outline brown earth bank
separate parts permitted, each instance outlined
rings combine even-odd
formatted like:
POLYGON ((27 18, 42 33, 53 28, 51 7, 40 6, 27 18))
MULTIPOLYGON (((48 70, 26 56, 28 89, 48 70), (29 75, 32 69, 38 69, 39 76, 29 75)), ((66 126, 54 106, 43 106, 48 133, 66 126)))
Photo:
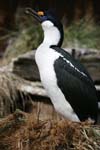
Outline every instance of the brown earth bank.
POLYGON ((35 117, 34 118, 34 113, 29 114, 18 110, 16 110, 16 112, 3 119, 0 120, 0 150, 100 150, 100 126, 95 126, 87 122, 81 123, 77 123, 68 121, 63 119, 61 120, 56 121, 52 119, 50 120, 46 120, 42 121, 35 117))

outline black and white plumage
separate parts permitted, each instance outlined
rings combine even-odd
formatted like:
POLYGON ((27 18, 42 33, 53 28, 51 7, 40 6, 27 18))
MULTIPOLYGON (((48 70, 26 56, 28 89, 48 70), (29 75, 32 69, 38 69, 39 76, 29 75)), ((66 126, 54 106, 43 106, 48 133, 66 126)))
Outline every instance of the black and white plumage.
POLYGON ((84 121, 90 118, 96 122, 97 120, 97 114, 98 108, 96 90, 95 88, 92 80, 88 73, 82 64, 81 64, 72 57, 69 53, 59 47, 62 45, 63 39, 63 29, 62 25, 52 12, 46 11, 48 12, 36 12, 31 9, 27 9, 27 13, 30 14, 36 18, 41 24, 42 28, 44 32, 44 39, 42 43, 37 49, 35 57, 39 70, 42 83, 48 94, 56 110, 57 111, 65 117, 70 120, 79 122, 80 121, 84 121))

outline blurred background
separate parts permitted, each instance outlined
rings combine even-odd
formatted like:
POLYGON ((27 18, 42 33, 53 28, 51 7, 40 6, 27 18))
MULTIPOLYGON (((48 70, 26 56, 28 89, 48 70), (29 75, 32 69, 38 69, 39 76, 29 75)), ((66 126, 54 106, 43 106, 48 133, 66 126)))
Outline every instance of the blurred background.
MULTIPOLYGON (((54 145, 56 150, 65 149, 71 150, 75 148, 75 150, 85 149, 85 150, 89 149, 100 150, 100 126, 96 127, 92 129, 90 125, 86 124, 74 124, 69 122, 66 124, 65 122, 59 123, 62 118, 55 110, 52 106, 52 104, 46 92, 41 83, 38 69, 35 60, 35 51, 38 46, 43 40, 43 33, 41 27, 32 17, 25 14, 25 8, 30 7, 37 10, 43 10, 54 9, 58 18, 62 21, 64 28, 64 41, 62 47, 70 53, 72 54, 75 59, 79 59, 82 64, 86 67, 92 78, 96 87, 99 101, 100 101, 100 0, 0 0, 0 150, 6 149, 13 150, 28 150, 32 149, 41 150, 54 149, 54 145), (19 109, 24 111, 20 113, 19 109), (24 112, 28 112, 27 115, 24 112), (45 148, 41 146, 46 146, 45 148), (3 117, 5 120, 2 120, 3 117), (36 123, 34 122, 36 119, 36 123)), ((100 109, 99 111, 98 123, 100 123, 100 109)))
POLYGON ((0 57, 1 59, 4 55, 6 56, 13 57, 19 55, 19 53, 23 53, 27 51, 29 51, 36 48, 42 40, 43 36, 40 26, 33 20, 33 18, 26 16, 24 12, 26 7, 31 7, 38 10, 44 10, 51 8, 55 9, 56 13, 63 23, 65 31, 65 37, 63 45, 63 47, 80 48, 85 48, 100 49, 100 26, 99 28, 100 22, 100 1, 98 0, 64 0, 60 1, 54 0, 42 0, 44 1, 36 0, 0 0, 0 57))

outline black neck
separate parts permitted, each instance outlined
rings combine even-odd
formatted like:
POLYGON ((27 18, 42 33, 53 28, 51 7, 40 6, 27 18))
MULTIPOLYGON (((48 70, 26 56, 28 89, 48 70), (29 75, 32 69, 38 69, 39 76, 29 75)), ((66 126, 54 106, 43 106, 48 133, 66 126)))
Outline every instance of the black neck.
POLYGON ((63 42, 64 36, 63 26, 59 28, 60 34, 61 36, 59 42, 57 46, 60 47, 61 47, 63 42))

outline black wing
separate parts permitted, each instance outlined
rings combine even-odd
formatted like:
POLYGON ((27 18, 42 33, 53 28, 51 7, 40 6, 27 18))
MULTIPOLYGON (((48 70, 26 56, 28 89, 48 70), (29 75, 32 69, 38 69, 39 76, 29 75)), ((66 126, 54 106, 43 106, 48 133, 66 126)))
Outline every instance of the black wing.
MULTIPOLYGON (((89 117, 95 120, 96 122, 98 106, 97 101, 96 90, 94 86, 93 82, 85 68, 78 62, 77 61, 73 59, 73 57, 66 52, 64 52, 65 54, 61 56, 55 61, 54 65, 55 73, 56 71, 57 81, 58 85, 65 96, 67 101, 70 103, 75 112, 78 116, 81 121, 83 121, 89 118, 89 117)), ((54 50, 61 49, 59 48, 58 48, 54 50)))

